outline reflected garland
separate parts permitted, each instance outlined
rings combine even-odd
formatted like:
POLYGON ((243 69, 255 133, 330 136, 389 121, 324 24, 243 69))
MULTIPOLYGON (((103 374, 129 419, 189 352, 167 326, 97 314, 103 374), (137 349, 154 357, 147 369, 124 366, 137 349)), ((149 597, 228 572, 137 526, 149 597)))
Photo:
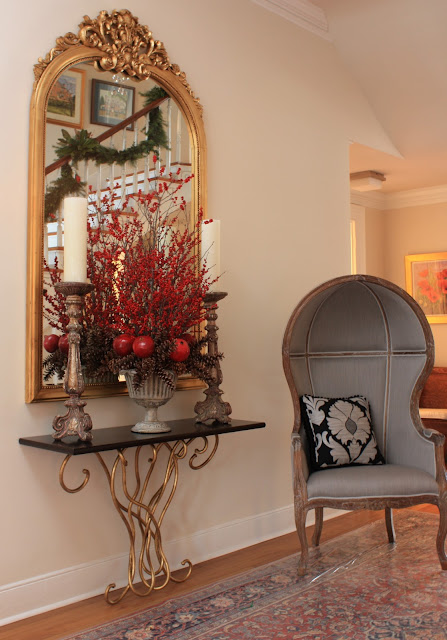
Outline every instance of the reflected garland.
POLYGON ((56 219, 55 213, 59 208, 64 197, 71 195, 74 196, 81 196, 85 194, 86 183, 82 181, 77 173, 73 174, 73 168, 68 164, 61 166, 61 176, 48 186, 45 195, 45 221, 50 222, 56 219))
MULTIPOLYGON (((159 157, 159 148, 168 149, 168 140, 162 113, 159 107, 156 107, 149 112, 149 125, 146 132, 146 138, 138 144, 134 144, 124 150, 119 150, 102 145, 95 139, 91 137, 91 133, 84 129, 77 131, 73 137, 64 129, 61 130, 62 136, 54 147, 57 158, 71 157, 72 165, 66 164, 61 169, 61 175, 47 187, 45 195, 45 222, 52 222, 55 218, 55 212, 59 209, 64 198, 71 195, 82 195, 85 191, 86 183, 81 181, 77 173, 73 171, 81 160, 93 160, 98 165, 109 164, 116 164, 122 166, 128 162, 133 164, 152 153, 159 157)), ((160 98, 169 97, 165 90, 157 86, 144 93, 139 94, 145 98, 143 107, 160 98)))

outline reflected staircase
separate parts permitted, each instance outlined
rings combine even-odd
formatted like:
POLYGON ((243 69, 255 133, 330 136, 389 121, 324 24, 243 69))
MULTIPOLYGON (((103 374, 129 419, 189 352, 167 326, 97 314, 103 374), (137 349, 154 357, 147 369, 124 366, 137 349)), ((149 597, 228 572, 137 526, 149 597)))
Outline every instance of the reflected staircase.
MULTIPOLYGON (((167 177, 160 178, 160 170, 164 168, 164 176, 168 176, 170 172, 175 173, 179 170, 182 178, 186 178, 191 172, 191 147, 183 116, 176 104, 168 96, 159 98, 95 138, 101 144, 106 142, 110 148, 126 150, 130 145, 137 145, 146 138, 150 123, 149 112, 158 107, 162 108, 168 142, 167 149, 158 148, 158 160, 154 163, 151 157, 145 157, 132 165, 128 162, 121 166, 115 163, 110 165, 98 165, 85 159, 78 168, 81 180, 89 186, 88 202, 99 204, 105 193, 112 190, 117 197, 116 206, 127 196, 136 195, 139 191, 146 192, 154 188, 154 182, 167 177)), ((63 270, 64 236, 63 213, 62 206, 54 213, 55 221, 45 222, 44 245, 44 255, 47 271, 54 268, 57 260, 58 269, 63 270)), ((45 180, 49 183, 59 177, 61 168, 72 161, 71 156, 65 156, 45 167, 45 180)), ((185 191, 184 196, 187 201, 191 194, 185 191)))

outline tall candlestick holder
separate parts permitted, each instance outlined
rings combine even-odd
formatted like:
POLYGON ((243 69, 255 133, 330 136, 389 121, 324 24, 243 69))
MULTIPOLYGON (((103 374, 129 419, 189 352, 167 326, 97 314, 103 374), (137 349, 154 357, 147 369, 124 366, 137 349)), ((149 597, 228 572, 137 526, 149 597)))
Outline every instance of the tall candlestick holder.
POLYGON ((68 410, 64 416, 56 416, 53 421, 54 439, 61 439, 66 436, 75 436, 84 441, 92 441, 92 423, 90 415, 84 412, 85 401, 80 398, 85 388, 84 380, 81 367, 80 348, 80 337, 82 325, 80 321, 84 305, 84 297, 93 290, 94 286, 88 283, 80 282, 60 282, 55 284, 55 290, 66 298, 66 307, 69 320, 67 327, 69 348, 67 365, 62 386, 69 397, 64 403, 68 410))
MULTIPOLYGON (((194 409, 197 415, 196 422, 204 422, 208 420, 212 420, 221 423, 231 423, 229 416, 232 411, 231 405, 220 398, 223 392, 219 387, 223 380, 223 376, 219 362, 217 360, 211 371, 211 377, 212 381, 204 392, 207 397, 204 401, 197 402, 194 409)), ((205 294, 204 301, 204 306, 206 310, 206 324, 205 329, 208 335, 208 353, 216 357, 218 353, 218 337, 217 339, 218 326, 216 326, 218 302, 228 295, 226 292, 216 292, 212 291, 205 294)))

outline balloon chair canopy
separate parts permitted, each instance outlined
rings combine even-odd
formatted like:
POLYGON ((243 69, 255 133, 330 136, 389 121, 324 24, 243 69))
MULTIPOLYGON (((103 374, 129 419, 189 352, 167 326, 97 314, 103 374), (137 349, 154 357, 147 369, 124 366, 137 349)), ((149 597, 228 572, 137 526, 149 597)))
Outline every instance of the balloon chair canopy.
MULTIPOLYGON (((373 426, 381 450, 388 463, 403 464, 414 445, 421 446, 418 428, 422 429, 418 410, 420 393, 433 365, 434 355, 433 336, 426 317, 413 298, 394 284, 371 276, 356 275, 338 278, 325 283, 311 292, 298 304, 289 321, 285 334, 283 346, 284 367, 295 406, 295 431, 300 429, 299 397, 304 394, 340 398, 363 394, 369 401, 373 426)), ((435 473, 432 444, 426 443, 419 467, 423 469, 431 468, 435 473)))

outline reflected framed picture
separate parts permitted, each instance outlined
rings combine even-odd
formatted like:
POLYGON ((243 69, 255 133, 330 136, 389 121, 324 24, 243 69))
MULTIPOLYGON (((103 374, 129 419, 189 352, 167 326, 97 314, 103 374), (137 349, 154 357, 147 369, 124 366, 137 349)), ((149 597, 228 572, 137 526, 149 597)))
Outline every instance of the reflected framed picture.
POLYGON ((406 286, 407 292, 416 300, 423 310, 427 317, 429 323, 447 323, 447 252, 437 252, 439 253, 417 254, 409 255, 405 256, 406 286))
MULTIPOLYGON (((118 124, 130 116, 134 113, 135 89, 129 86, 116 83, 93 79, 92 84, 91 111, 91 123, 110 127, 118 124)), ((126 128, 133 130, 134 126, 133 123, 126 128)))
POLYGON ((73 68, 63 72, 57 79, 50 90, 47 108, 47 122, 75 128, 83 128, 84 103, 85 97, 85 71, 73 68))

